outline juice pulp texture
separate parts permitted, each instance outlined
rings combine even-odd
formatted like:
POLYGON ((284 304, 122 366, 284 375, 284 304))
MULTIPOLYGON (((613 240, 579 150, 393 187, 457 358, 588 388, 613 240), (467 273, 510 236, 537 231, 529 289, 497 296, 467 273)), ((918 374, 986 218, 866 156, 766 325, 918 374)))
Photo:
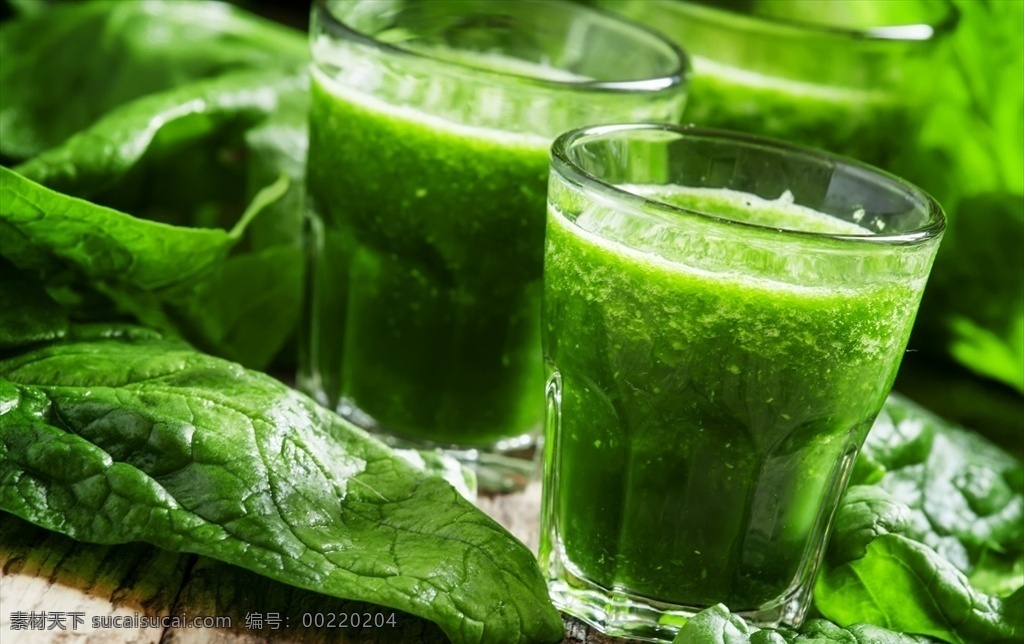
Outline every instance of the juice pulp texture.
MULTIPOLYGON (((545 354, 561 386, 560 424, 548 428, 553 531, 551 548, 573 574, 599 586, 686 607, 703 607, 722 601, 734 610, 750 610, 770 604, 799 585, 808 548, 822 538, 818 515, 838 501, 842 468, 850 464, 893 381, 924 282, 834 286, 827 274, 814 286, 786 283, 741 267, 735 273, 692 268, 674 225, 645 224, 629 228, 628 218, 598 207, 582 212, 573 223, 553 207, 549 209, 545 272, 545 354)), ((866 234, 863 228, 796 206, 723 190, 683 189, 658 195, 661 201, 750 223, 829 233, 866 234)), ((737 243, 722 247, 740 259, 748 249, 737 243)), ((685 233, 700 240, 706 221, 685 233)))
MULTIPOLYGON (((345 88, 315 68, 313 72, 308 184, 314 241, 309 334, 301 377, 304 386, 331 408, 352 405, 395 433, 445 444, 487 445, 502 439, 522 436, 539 427, 543 413, 543 380, 539 328, 548 139, 461 125, 345 88)), ((443 98, 457 103, 458 95, 443 98)))
POLYGON ((772 137, 796 144, 811 146, 850 156, 878 165, 888 164, 904 146, 910 123, 902 97, 881 89, 853 89, 784 79, 737 68, 698 56, 692 56, 694 70, 690 80, 690 90, 685 116, 686 121, 706 127, 734 130, 772 137))

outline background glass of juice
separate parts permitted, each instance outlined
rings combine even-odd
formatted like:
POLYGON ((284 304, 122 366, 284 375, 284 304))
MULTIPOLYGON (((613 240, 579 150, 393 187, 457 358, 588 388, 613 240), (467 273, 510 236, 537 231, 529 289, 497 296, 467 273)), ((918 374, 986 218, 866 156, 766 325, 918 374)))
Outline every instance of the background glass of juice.
POLYGON ((748 0, 716 3, 675 0, 598 0, 597 5, 657 29, 685 48, 691 58, 693 71, 684 121, 699 126, 735 130, 825 149, 885 167, 908 146, 921 120, 922 108, 934 87, 934 49, 954 28, 957 14, 948 2, 923 0, 748 0))
POLYGON ((307 179, 309 282, 298 382, 301 388, 351 420, 402 445, 445 448, 478 467, 481 487, 494 489, 521 486, 530 463, 503 456, 531 446, 542 425, 544 380, 540 343, 540 304, 548 151, 555 135, 582 124, 629 120, 675 121, 684 107, 685 60, 682 52, 658 34, 620 18, 571 3, 476 0, 317 2, 311 15, 312 95, 307 179))
POLYGON ((543 309, 544 351, 549 370, 540 560, 557 606, 609 633, 637 637, 671 637, 673 618, 719 603, 760 624, 799 624, 808 606, 814 573, 851 465, 895 377, 944 226, 943 212, 929 196, 902 180, 854 161, 735 133, 652 125, 620 125, 573 130, 554 141, 550 179, 543 309))

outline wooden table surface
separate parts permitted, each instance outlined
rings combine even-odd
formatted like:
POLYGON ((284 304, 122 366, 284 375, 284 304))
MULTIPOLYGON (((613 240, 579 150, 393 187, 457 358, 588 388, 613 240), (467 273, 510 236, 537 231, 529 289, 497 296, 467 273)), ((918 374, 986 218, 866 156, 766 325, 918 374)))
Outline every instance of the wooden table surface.
MULTIPOLYGON (((15 517, 0 512, 0 641, 4 644, 28 644, 48 642, 165 644, 186 643, 324 642, 341 643, 431 643, 448 641, 436 626, 421 619, 376 606, 343 601, 275 582, 242 569, 199 556, 170 553, 142 544, 103 546, 82 543, 38 528, 15 517), (303 622, 328 613, 370 616, 384 626, 333 628, 303 627, 303 622), (140 618, 206 619, 208 624, 198 626, 139 626, 140 618)), ((535 551, 538 542, 539 484, 533 483, 522 493, 481 497, 477 504, 535 551)), ((566 643, 598 644, 627 641, 607 638, 574 619, 566 618, 566 643)))

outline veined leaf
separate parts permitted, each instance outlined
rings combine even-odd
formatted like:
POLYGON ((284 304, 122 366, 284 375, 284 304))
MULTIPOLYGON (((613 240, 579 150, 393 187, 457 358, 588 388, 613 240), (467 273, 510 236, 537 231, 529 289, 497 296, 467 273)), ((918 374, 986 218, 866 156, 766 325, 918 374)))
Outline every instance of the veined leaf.
POLYGON ((109 544, 145 541, 166 549, 207 555, 301 588, 396 608, 437 622, 454 642, 536 642, 561 640, 563 630, 531 552, 439 478, 428 476, 372 438, 308 398, 268 377, 141 330, 81 329, 67 342, 33 350, 0 362, 0 509, 83 541, 109 544))
POLYGON ((48 189, 6 168, 0 167, 0 253, 19 268, 54 273, 70 268, 93 280, 128 283, 146 291, 191 278, 223 259, 238 240, 238 235, 219 229, 186 229, 134 218, 126 214, 48 189))

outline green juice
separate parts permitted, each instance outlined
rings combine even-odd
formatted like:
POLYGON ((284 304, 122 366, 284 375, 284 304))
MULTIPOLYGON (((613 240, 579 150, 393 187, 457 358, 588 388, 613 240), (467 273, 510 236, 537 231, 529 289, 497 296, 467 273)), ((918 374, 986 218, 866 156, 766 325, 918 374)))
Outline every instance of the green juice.
POLYGON ((884 167, 905 151, 920 119, 915 117, 928 91, 930 39, 891 27, 884 39, 869 30, 880 25, 914 24, 935 16, 916 15, 916 11, 901 12, 898 6, 916 3, 884 2, 861 14, 855 8, 864 2, 808 2, 798 10, 791 1, 770 7, 764 2, 722 3, 712 8, 708 3, 680 0, 598 0, 597 5, 643 24, 668 36, 689 54, 692 67, 687 104, 683 122, 703 127, 736 131, 822 149, 884 167))
MULTIPOLYGON (((756 243, 772 233, 759 228, 719 237, 724 224, 698 216, 680 222, 622 214, 600 205, 570 215, 551 205, 547 225, 544 306, 544 345, 552 376, 549 391, 557 412, 548 427, 548 533, 540 557, 583 587, 612 589, 641 600, 697 608, 724 602, 734 611, 754 611, 778 603, 807 579, 808 548, 820 547, 825 518, 837 503, 847 471, 894 378, 924 284, 924 277, 864 279, 851 275, 857 265, 883 277, 890 261, 895 274, 906 272, 907 262, 927 265, 930 249, 905 255, 861 250, 863 263, 844 254, 842 244, 835 244, 835 259, 813 260, 824 243, 820 237, 794 235, 785 243, 756 243)), ((677 206, 751 224, 838 235, 867 235, 865 228, 793 204, 725 190, 633 187, 625 188, 677 206)))
POLYGON ((877 165, 887 164, 908 144, 907 133, 911 128, 906 97, 883 89, 862 89, 825 85, 768 76, 693 55, 694 72, 691 78, 691 94, 683 120, 703 126, 745 132, 840 153, 877 165))
MULTIPOLYGON (((327 405, 344 411, 354 409, 373 424, 408 438, 466 446, 521 440, 540 426, 543 413, 543 372, 540 349, 539 319, 549 138, 462 125, 346 88, 313 69, 307 194, 310 200, 312 257, 306 349, 299 383, 327 405)), ((457 104, 458 95, 445 98, 457 104)))

